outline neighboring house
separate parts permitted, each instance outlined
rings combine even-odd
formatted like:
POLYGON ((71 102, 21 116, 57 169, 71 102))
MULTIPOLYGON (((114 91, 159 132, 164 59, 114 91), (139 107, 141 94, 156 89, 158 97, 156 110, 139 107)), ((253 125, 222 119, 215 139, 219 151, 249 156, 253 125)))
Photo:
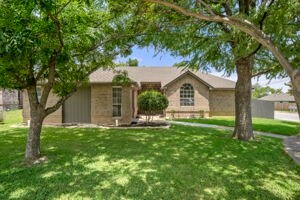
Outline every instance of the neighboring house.
POLYGON ((290 94, 282 93, 284 94, 273 94, 260 98, 260 100, 262 100, 274 102, 275 108, 275 110, 292 110, 296 111, 297 110, 297 106, 296 105, 294 96, 293 96, 290 94))
POLYGON ((4 110, 12 110, 17 109, 21 107, 22 107, 22 92, 18 91, 18 90, 0 89, 0 106, 2 106, 4 110))
POLYGON ((21 108, 22 104, 22 92, 16 90, 0 89, 0 121, 3 121, 3 111, 8 110, 12 110, 16 109, 21 108))
MULTIPOLYGON (((177 117, 197 117, 204 112, 210 116, 227 116, 234 115, 235 101, 234 93, 235 83, 236 82, 205 73, 180 69, 173 67, 120 67, 116 70, 127 70, 128 76, 134 83, 129 87, 114 86, 112 81, 116 73, 112 70, 104 70, 100 69, 91 74, 89 78, 90 82, 89 86, 81 89, 66 101, 64 105, 58 110, 45 119, 45 123, 88 123, 106 125, 114 125, 117 119, 119 124, 130 124, 137 116, 139 112, 137 105, 138 94, 143 91, 152 89, 160 91, 166 95, 169 101, 169 106, 163 113, 168 117, 174 116, 177 117)), ((24 101, 23 117, 25 123, 29 118, 29 107, 27 95, 24 101)), ((49 106, 53 105, 58 99, 55 95, 50 94, 48 102, 49 106)))

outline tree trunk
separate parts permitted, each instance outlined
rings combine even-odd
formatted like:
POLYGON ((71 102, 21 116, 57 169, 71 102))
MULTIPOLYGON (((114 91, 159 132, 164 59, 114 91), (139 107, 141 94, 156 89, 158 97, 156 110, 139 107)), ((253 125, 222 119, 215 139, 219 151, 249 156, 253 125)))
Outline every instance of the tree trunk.
POLYGON ((28 130, 28 135, 26 147, 25 160, 28 162, 32 162, 40 158, 40 136, 42 128, 43 119, 40 113, 38 112, 36 112, 36 116, 32 116, 31 118, 29 132, 28 130))
POLYGON ((299 117, 299 121, 300 119, 300 95, 294 94, 295 102, 296 100, 297 109, 299 117))
POLYGON ((290 76, 293 88, 293 93, 297 107, 299 118, 300 120, 300 69, 295 69, 291 75, 290 76))
POLYGON ((235 127, 233 137, 236 138, 247 141, 254 138, 252 126, 251 102, 251 97, 252 83, 251 85, 252 71, 253 60, 252 56, 247 58, 241 58, 236 61, 236 68, 238 79, 236 84, 235 93, 235 127))
POLYGON ((30 125, 28 133, 26 148, 25 155, 25 160, 26 162, 31 164, 32 163, 36 160, 40 158, 40 136, 42 128, 42 124, 44 119, 45 113, 45 108, 39 104, 38 97, 37 99, 36 87, 34 86, 32 87, 27 89, 27 91, 30 107, 30 125))

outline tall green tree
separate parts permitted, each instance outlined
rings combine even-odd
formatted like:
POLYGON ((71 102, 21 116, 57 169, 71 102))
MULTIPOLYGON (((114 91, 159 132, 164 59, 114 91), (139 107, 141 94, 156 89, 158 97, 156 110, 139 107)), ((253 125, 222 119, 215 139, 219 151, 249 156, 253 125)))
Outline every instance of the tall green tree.
POLYGON ((70 97, 76 90, 87 82, 87 76, 97 69, 102 66, 112 66, 114 58, 118 55, 128 55, 130 52, 131 29, 127 29, 126 25, 120 15, 116 15, 108 10, 108 2, 100 1, 93 1, 59 0, 55 1, 39 0, 12 0, 8 1, 0 0, 0 87, 14 89, 24 90, 27 92, 30 106, 30 125, 26 147, 25 157, 28 162, 32 163, 40 157, 40 136, 43 122, 46 117, 58 109, 68 97, 70 97), (61 98, 54 105, 48 108, 47 101, 51 91, 61 98), (37 86, 42 85, 42 94, 40 99, 38 99, 37 92, 37 86))
MULTIPOLYGON (((230 1, 226 0, 217 1, 207 0, 182 1, 152 0, 137 0, 140 2, 148 2, 156 4, 175 11, 188 18, 194 19, 197 23, 201 23, 201 21, 213 22, 227 26, 227 25, 248 35, 262 46, 265 48, 267 57, 271 53, 277 60, 290 78, 293 86, 293 94, 296 100, 297 105, 300 109, 300 78, 299 55, 299 17, 299 1, 295 0, 290 0, 286 1, 280 0, 234 0, 230 1), (266 25, 264 30, 263 23, 265 21, 269 21, 268 25, 266 25)), ((242 36, 242 41, 248 41, 247 37, 242 36)), ((300 116, 300 112, 298 108, 299 118, 300 116)), ((244 47, 248 49, 249 45, 244 47)), ((162 11, 158 9, 157 12, 162 11)), ((269 69, 268 72, 273 71, 269 69)), ((163 10, 162 13, 167 11, 163 10)))
POLYGON ((282 90, 282 88, 277 89, 269 87, 269 86, 262 87, 264 86, 262 86, 258 83, 257 83, 253 85, 253 88, 252 97, 256 99, 259 98, 272 94, 279 94, 283 93, 282 90))
MULTIPOLYGON (((238 76, 236 88, 236 124, 233 136, 240 139, 247 140, 253 138, 251 109, 251 78, 265 74, 269 77, 284 76, 283 70, 279 63, 287 65, 289 75, 294 74, 297 70, 292 69, 290 64, 274 44, 262 31, 268 31, 274 35, 272 39, 285 49, 292 49, 289 41, 296 40, 295 30, 298 28, 292 15, 285 16, 284 12, 296 13, 294 7, 289 7, 294 1, 289 2, 288 6, 281 1, 257 1, 253 0, 247 1, 242 0, 238 1, 205 1, 201 0, 195 1, 171 1, 149 0, 138 0, 139 5, 135 13, 140 14, 139 22, 146 22, 146 32, 148 33, 141 42, 142 45, 154 45, 158 51, 164 49, 170 50, 174 55, 188 58, 180 64, 186 67, 208 69, 213 67, 220 71, 224 70, 229 74, 236 72, 238 76), (156 4, 143 4, 143 2, 150 2, 156 4), (275 55, 278 60, 274 58, 270 51, 275 55), (252 24, 247 21, 254 21, 252 24), (274 18, 279 19, 274 22, 274 18)), ((291 59, 295 54, 295 47, 292 52, 286 55, 291 59)))

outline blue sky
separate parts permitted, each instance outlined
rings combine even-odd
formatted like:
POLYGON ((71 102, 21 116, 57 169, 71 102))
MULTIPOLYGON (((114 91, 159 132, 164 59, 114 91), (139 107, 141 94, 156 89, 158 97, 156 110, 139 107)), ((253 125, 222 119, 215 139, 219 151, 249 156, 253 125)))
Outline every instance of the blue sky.
MULTIPOLYGON (((182 61, 180 57, 174 57, 168 52, 162 52, 157 54, 154 48, 150 47, 146 48, 140 48, 134 47, 131 55, 125 58, 118 58, 119 63, 120 62, 125 62, 129 58, 133 58, 138 59, 140 68, 141 67, 145 67, 149 66, 154 67, 166 67, 173 66, 174 63, 182 61)), ((253 79, 253 84, 257 82, 261 85, 263 86, 267 86, 267 85, 274 88, 282 88, 285 93, 288 89, 289 88, 283 84, 289 82, 289 78, 279 79, 268 80, 264 77, 260 77, 257 81, 257 79, 253 79)), ((210 73, 211 73, 218 76, 223 77, 224 72, 216 72, 216 71, 212 69, 210 73)), ((237 78, 235 73, 229 77, 224 77, 235 81, 236 81, 237 78)))

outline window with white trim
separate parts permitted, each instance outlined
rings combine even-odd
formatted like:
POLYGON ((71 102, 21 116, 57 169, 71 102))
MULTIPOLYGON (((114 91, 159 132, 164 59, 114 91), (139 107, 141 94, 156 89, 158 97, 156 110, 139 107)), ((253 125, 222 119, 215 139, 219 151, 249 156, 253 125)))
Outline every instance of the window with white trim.
POLYGON ((113 117, 120 117, 122 114, 121 109, 122 111, 122 88, 120 87, 113 87, 112 90, 112 99, 113 103, 112 101, 113 111, 113 117))
POLYGON ((188 83, 186 83, 182 85, 180 89, 180 105, 183 106, 194 106, 194 89, 192 85, 188 83))

